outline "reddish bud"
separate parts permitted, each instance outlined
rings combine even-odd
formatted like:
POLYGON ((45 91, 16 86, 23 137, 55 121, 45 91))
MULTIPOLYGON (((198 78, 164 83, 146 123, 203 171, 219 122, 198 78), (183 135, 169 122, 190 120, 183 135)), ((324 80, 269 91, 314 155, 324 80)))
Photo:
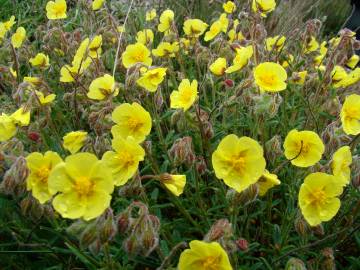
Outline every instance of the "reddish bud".
POLYGON ((28 138, 33 141, 36 142, 38 142, 40 138, 40 134, 36 132, 29 132, 28 134, 28 138))
POLYGON ((249 245, 247 240, 243 238, 238 238, 240 239, 236 240, 236 244, 238 248, 242 251, 247 251, 248 249, 248 247, 249 245))
POLYGON ((234 81, 230 79, 226 79, 224 82, 227 87, 233 87, 234 85, 234 81))

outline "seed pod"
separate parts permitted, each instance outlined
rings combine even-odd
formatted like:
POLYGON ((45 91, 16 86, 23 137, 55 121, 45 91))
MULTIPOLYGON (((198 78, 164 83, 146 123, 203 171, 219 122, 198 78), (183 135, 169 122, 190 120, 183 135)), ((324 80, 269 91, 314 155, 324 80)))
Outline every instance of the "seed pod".
POLYGON ((281 156, 283 155, 282 146, 282 140, 280 135, 275 135, 275 136, 265 143, 266 155, 267 159, 273 163, 281 156))
POLYGON ((109 208, 98 218, 97 223, 97 228, 99 236, 99 239, 102 244, 104 244, 112 240, 115 236, 117 232, 117 228, 115 223, 115 219, 111 208, 109 208))
POLYGON ((307 222, 306 222, 301 214, 302 213, 298 213, 298 214, 294 222, 294 226, 296 231, 299 235, 303 236, 307 235, 310 231, 310 228, 307 222))
POLYGON ((212 226, 207 234, 205 235, 204 240, 205 241, 211 242, 213 241, 217 241, 221 238, 225 236, 228 237, 232 236, 232 227, 230 222, 226 219, 219 219, 221 220, 217 220, 212 226))
POLYGON ((192 139, 190 136, 187 136, 176 140, 173 145, 169 151, 169 155, 173 161, 176 165, 185 164, 189 167, 194 163, 195 159, 195 155, 193 150, 192 139))

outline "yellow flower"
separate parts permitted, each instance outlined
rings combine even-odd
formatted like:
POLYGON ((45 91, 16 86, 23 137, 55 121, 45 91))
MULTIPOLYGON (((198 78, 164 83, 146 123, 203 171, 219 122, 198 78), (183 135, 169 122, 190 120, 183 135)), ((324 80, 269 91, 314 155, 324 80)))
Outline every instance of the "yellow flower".
POLYGON ((36 77, 24 77, 23 81, 28 83, 33 86, 36 86, 41 84, 42 82, 42 80, 40 78, 36 77))
POLYGON ((305 219, 309 224, 311 226, 315 226, 319 225, 322 221, 328 221, 334 217, 338 211, 340 207, 340 200, 336 197, 341 194, 343 190, 341 182, 334 176, 323 173, 317 172, 318 173, 313 173, 307 176, 304 181, 300 188, 299 195, 299 205, 302 213, 305 219))
POLYGON ((258 10, 261 14, 261 16, 266 17, 268 12, 269 13, 272 12, 275 8, 276 7, 276 3, 275 0, 253 0, 252 5, 252 9, 254 12, 258 12, 258 10))
POLYGON ((15 20, 15 16, 11 16, 9 20, 3 23, 3 25, 6 31, 9 31, 16 22, 15 20))
POLYGON ((216 177, 224 180, 225 184, 239 192, 243 191, 251 185, 257 182, 265 170, 266 162, 263 156, 263 150, 258 142, 248 137, 243 137, 239 138, 235 135, 231 134, 222 139, 217 148, 212 155, 212 162, 216 177))
POLYGON ((198 84, 197 80, 194 80, 190 83, 191 82, 187 79, 183 79, 181 82, 177 91, 173 91, 170 96, 170 107, 173 108, 178 109, 182 108, 185 111, 189 109, 195 101, 198 96, 198 92, 197 91, 198 84))
POLYGON ((7 32, 7 31, 4 26, 4 23, 0 22, 0 46, 2 43, 3 39, 4 39, 7 32))
POLYGON ((343 87, 346 81, 348 75, 343 67, 339 66, 335 66, 333 70, 332 71, 331 75, 332 81, 332 85, 336 88, 338 88, 343 87))
POLYGON ((43 68, 50 66, 49 61, 49 56, 48 56, 43 53, 38 53, 35 57, 30 59, 29 62, 30 62, 32 66, 36 67, 37 66, 43 68))
POLYGON ((102 7, 104 2, 106 1, 104 0, 94 0, 92 3, 92 10, 96 11, 97 10, 98 10, 102 7))
POLYGON ((49 1, 46 6, 47 16, 48 19, 50 20, 63 19, 67 17, 66 13, 67 7, 66 1, 64 0, 57 0, 53 1, 49 1))
POLYGON ((170 43, 168 42, 161 42, 157 47, 157 48, 152 50, 152 54, 157 57, 175 57, 175 52, 176 54, 179 50, 179 43, 177 42, 170 43))
POLYGON ((247 65, 253 54, 253 48, 252 46, 249 46, 245 47, 240 47, 240 48, 236 50, 236 55, 234 59, 233 60, 233 64, 224 71, 227 73, 232 73, 240 70, 247 65))
POLYGON ((48 151, 44 155, 38 152, 34 152, 30 154, 26 157, 26 162, 30 172, 26 180, 27 190, 32 192, 33 197, 35 197, 42 204, 51 199, 54 194, 50 192, 48 185, 48 179, 50 174, 54 167, 62 161, 60 157, 56 152, 48 151))
POLYGON ((107 166, 111 171, 113 175, 114 183, 116 186, 120 186, 126 184, 129 179, 132 178, 137 171, 139 164, 139 162, 144 160, 145 152, 143 148, 131 137, 128 137, 125 139, 121 137, 115 137, 112 141, 112 148, 116 151, 108 151, 104 154, 102 159, 107 166))
POLYGON ((289 66, 290 64, 294 62, 294 56, 292 54, 288 54, 286 57, 286 58, 281 64, 282 67, 285 68, 289 66))
POLYGON ((354 69, 357 65, 359 62, 360 58, 359 56, 355 54, 356 55, 354 55, 348 59, 348 62, 347 60, 346 64, 349 68, 354 69))
POLYGON ((233 25, 232 29, 228 32, 229 42, 231 43, 236 40, 240 41, 245 39, 241 31, 238 32, 237 29, 238 24, 239 26, 239 20, 237 19, 235 19, 233 23, 233 25))
POLYGON ((183 193, 184 187, 186 183, 186 175, 171 175, 166 173, 166 174, 161 175, 159 178, 160 182, 162 182, 169 191, 176 196, 180 196, 183 193))
POLYGON ((233 269, 231 265, 227 254, 220 244, 216 242, 207 243, 207 242, 196 240, 194 240, 189 243, 190 248, 183 251, 180 256, 178 267, 179 270, 209 270, 213 269, 220 270, 231 270, 233 269))
POLYGON ((287 85, 285 81, 287 80, 287 74, 284 68, 279 64, 271 62, 264 62, 255 67, 253 73, 254 73, 255 83, 259 86, 262 91, 276 92, 281 91, 286 89, 287 85))
MULTIPOLYGON (((63 66, 60 71, 61 76, 60 79, 61 82, 71 82, 75 81, 75 78, 83 73, 89 66, 92 62, 91 58, 88 55, 88 50, 90 41, 89 38, 85 38, 80 45, 75 54, 72 62, 72 66, 68 65, 63 66)), ((96 51, 95 55, 93 54, 94 57, 97 53, 96 51)), ((92 52, 94 53, 95 51, 92 52)))
POLYGON ((90 86, 89 87, 89 91, 87 95, 90 99, 98 100, 102 100, 108 97, 113 96, 117 96, 119 92, 119 90, 116 86, 115 80, 113 76, 106 74, 104 76, 97 78, 91 82, 90 86))
POLYGON ((235 6, 234 2, 230 1, 227 1, 227 2, 223 4, 223 8, 225 12, 230 14, 234 12, 236 9, 236 4, 235 6))
POLYGON ((102 36, 100 35, 96 35, 92 40, 89 45, 89 55, 91 58, 96 59, 100 57, 102 52, 102 47, 101 49, 102 43, 102 36))
POLYGON ((340 179, 343 185, 344 186, 350 183, 351 173, 350 166, 352 163, 352 157, 351 150, 349 146, 344 146, 340 148, 333 154, 331 165, 331 168, 334 176, 335 176, 340 179))
POLYGON ((156 18, 157 14, 156 15, 156 10, 154 9, 151 10, 146 12, 146 21, 151 21, 156 18))
POLYGON ((285 44, 286 38, 285 36, 277 36, 273 37, 270 37, 265 40, 266 45, 266 49, 267 51, 271 51, 273 50, 278 51, 278 52, 282 50, 285 44))
POLYGON ((81 74, 84 70, 88 68, 88 67, 92 62, 91 58, 89 57, 88 56, 88 52, 90 41, 89 37, 88 39, 87 37, 86 39, 82 41, 74 56, 72 63, 73 67, 75 67, 79 70, 79 74, 81 74))
POLYGON ((347 76, 342 82, 343 86, 346 87, 347 87, 356 83, 359 81, 360 81, 360 68, 356 68, 356 69, 350 72, 347 76))
POLYGON ((315 132, 309 131, 300 131, 300 132, 293 128, 288 134, 285 139, 284 143, 285 155, 288 160, 290 160, 293 165, 300 167, 308 167, 313 165, 319 161, 324 153, 325 147, 319 136, 315 132))
POLYGON ((136 81, 138 85, 142 87, 151 92, 155 92, 164 79, 166 75, 166 72, 167 68, 153 68, 155 69, 150 69, 148 70, 136 81))
POLYGON ((114 137, 121 137, 125 139, 130 136, 134 138, 135 142, 139 143, 143 142, 148 134, 151 132, 152 122, 150 114, 138 103, 135 102, 131 104, 127 103, 122 104, 115 109, 112 114, 112 120, 117 124, 112 127, 111 131, 114 137))
POLYGON ((299 72, 294 72, 292 81, 294 81, 292 82, 299 85, 303 85, 305 81, 307 75, 307 71, 303 71, 299 72))
POLYGON ((8 140, 14 136, 15 136, 16 132, 17 131, 16 126, 12 118, 6 114, 2 113, 0 116, 0 142, 3 142, 8 140))
POLYGON ((259 194, 260 196, 264 196, 267 192, 270 189, 277 185, 280 185, 281 183, 277 176, 277 175, 269 173, 266 169, 263 174, 257 182, 257 183, 259 187, 259 194))
POLYGON ((209 41, 213 39, 221 32, 226 32, 228 27, 229 21, 227 18, 226 14, 224 13, 225 14, 221 14, 220 18, 211 25, 209 31, 208 30, 205 34, 204 40, 206 41, 209 41))
POLYGON ((152 62, 151 55, 150 57, 150 52, 144 45, 140 43, 138 43, 134 44, 128 45, 122 55, 122 62, 125 68, 128 68, 135 64, 139 63, 143 63, 144 65, 151 66, 152 62))
POLYGON ((143 30, 138 32, 137 35, 136 40, 137 42, 145 45, 148 44, 152 43, 154 38, 154 34, 152 30, 150 29, 145 29, 143 30))
POLYGON ((167 8, 160 16, 160 22, 158 26, 158 31, 161 32, 165 32, 165 36, 166 35, 170 33, 172 24, 174 20, 174 13, 172 10, 168 9, 167 8))
POLYGON ((35 90, 35 92, 38 98, 41 105, 45 105, 50 103, 54 101, 56 97, 56 95, 54 94, 47 95, 46 98, 42 92, 35 90))
POLYGON ((88 220, 95 218, 102 214, 106 208, 110 207, 111 195, 114 188, 113 179, 111 173, 105 164, 97 159, 95 155, 88 153, 80 153, 66 157, 65 161, 58 164, 51 173, 48 180, 49 191, 54 194, 59 193, 54 198, 52 203, 55 210, 60 213, 62 217, 73 219, 81 218, 88 220))
POLYGON ((123 25, 121 25, 117 27, 117 32, 121 33, 125 32, 125 26, 123 25))
POLYGON ((316 40, 315 37, 312 36, 308 42, 304 47, 304 53, 308 54, 315 51, 319 48, 319 44, 316 40))
POLYGON ((15 70, 11 67, 10 66, 9 71, 14 78, 17 78, 17 71, 15 70))
POLYGON ((78 73, 79 68, 77 67, 66 65, 62 67, 60 71, 60 82, 74 82, 76 77, 78 73))
POLYGON ((193 38, 196 38, 202 35, 205 31, 208 26, 207 24, 202 21, 198 19, 187 19, 184 23, 183 29, 186 35, 193 38))
POLYGON ((87 132, 83 131, 74 131, 66 134, 63 138, 63 146, 66 150, 70 151, 71 154, 74 154, 78 152, 83 146, 86 140, 87 136, 87 132))
POLYGON ((227 63, 225 58, 219 58, 215 60, 215 62, 210 65, 209 69, 214 75, 221 76, 224 74, 227 66, 227 63))
POLYGON ((26 32, 25 28, 21 27, 20 27, 18 28, 17 28, 16 32, 12 35, 11 40, 11 44, 12 44, 14 48, 20 48, 26 37, 26 32))
POLYGON ((342 109, 340 115, 343 129, 346 134, 351 135, 356 135, 360 134, 360 95, 354 94, 351 95, 346 97, 345 101, 342 107, 342 109))
POLYGON ((30 122, 30 110, 28 110, 23 107, 21 107, 10 116, 15 124, 17 124, 20 126, 28 126, 30 122))

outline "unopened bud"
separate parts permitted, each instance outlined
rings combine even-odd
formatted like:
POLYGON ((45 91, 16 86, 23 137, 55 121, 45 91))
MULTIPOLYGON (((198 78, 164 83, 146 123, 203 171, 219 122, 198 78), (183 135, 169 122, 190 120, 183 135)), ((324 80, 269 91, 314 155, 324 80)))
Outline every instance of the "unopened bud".
POLYGON ((224 83, 227 87, 231 87, 230 88, 234 86, 234 81, 230 79, 226 79, 224 82, 224 83))
POLYGON ((21 211, 24 216, 29 217, 33 220, 36 221, 40 219, 43 216, 44 212, 44 207, 38 202, 39 201, 30 195, 26 197, 20 202, 20 205, 21 211))
POLYGON ((298 234, 304 236, 308 234, 310 230, 310 228, 308 224, 304 219, 300 213, 299 213, 296 218, 294 222, 295 229, 298 234))
POLYGON ((241 251, 245 251, 244 252, 248 250, 249 244, 247 240, 243 238, 238 238, 240 239, 236 240, 236 243, 238 247, 241 251))
POLYGON ((239 193, 232 189, 231 189, 228 191, 226 196, 229 201, 231 201, 232 205, 244 205, 249 204, 254 201, 255 201, 257 197, 259 192, 259 188, 257 184, 253 184, 243 191, 239 193))
POLYGON ((176 165, 185 164, 190 167, 194 162, 195 160, 195 155, 193 150, 192 139, 190 136, 188 136, 176 140, 173 145, 169 151, 169 155, 172 159, 173 161, 176 165))
POLYGON ((33 141, 36 142, 38 142, 40 138, 40 134, 36 132, 29 132, 28 134, 28 138, 33 141))
POLYGON ((207 169, 207 167, 204 157, 200 156, 199 155, 196 159, 196 169, 199 175, 201 175, 205 174, 205 173, 207 169))
POLYGON ((80 245, 84 248, 88 248, 90 244, 92 244, 97 238, 98 234, 97 227, 95 222, 91 222, 93 223, 88 224, 85 229, 82 233, 79 238, 80 242, 80 245))
POLYGON ((26 189, 26 179, 29 173, 29 171, 27 167, 25 158, 21 156, 15 160, 15 161, 7 172, 5 173, 4 178, 0 185, 0 188, 5 194, 10 195, 19 196, 25 193, 26 189))
POLYGON ((232 230, 231 223, 226 219, 220 219, 213 224, 209 231, 204 238, 205 241, 210 241, 208 242, 216 241, 225 236, 228 237, 232 236, 232 230))
POLYGON ((117 232, 117 228, 115 224, 115 220, 112 209, 107 209, 104 214, 102 214, 99 219, 98 217, 97 223, 99 238, 100 242, 103 244, 108 242, 112 240, 115 236, 117 232))
POLYGON ((286 264, 285 269, 286 270, 306 270, 306 268, 305 264, 302 260, 295 258, 290 258, 286 264))
POLYGON ((283 153, 282 148, 282 140, 280 135, 275 135, 275 136, 265 143, 266 155, 266 157, 274 164, 277 159, 277 158, 281 157, 283 153))

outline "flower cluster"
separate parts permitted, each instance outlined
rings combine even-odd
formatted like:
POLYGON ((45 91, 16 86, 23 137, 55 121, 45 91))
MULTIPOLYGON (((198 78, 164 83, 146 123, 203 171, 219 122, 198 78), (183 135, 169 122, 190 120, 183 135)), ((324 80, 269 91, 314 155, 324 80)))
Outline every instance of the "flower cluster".
MULTIPOLYGON (((56 0, 47 2, 42 11, 47 19, 47 33, 42 33, 41 46, 34 46, 32 30, 13 16, 0 24, 0 51, 6 51, 6 63, 0 65, 1 77, 0 86, 5 100, 0 113, 0 159, 12 163, 0 184, 3 190, 13 190, 10 182, 26 186, 26 196, 33 196, 42 207, 48 207, 65 219, 78 220, 73 223, 85 228, 78 238, 83 245, 98 252, 102 249, 108 264, 113 251, 109 246, 115 238, 122 241, 124 250, 130 255, 158 256, 163 270, 180 247, 184 248, 177 262, 179 270, 200 269, 234 270, 247 256, 237 256, 253 248, 264 258, 260 245, 272 245, 278 255, 286 243, 292 240, 289 222, 299 210, 297 229, 309 225, 314 230, 337 215, 343 205, 350 207, 346 190, 356 191, 353 168, 360 153, 358 146, 360 131, 359 58, 354 52, 360 45, 353 32, 345 28, 329 41, 321 40, 319 21, 311 20, 293 33, 265 30, 278 4, 274 0, 227 1, 218 6, 215 15, 209 21, 192 17, 178 18, 175 9, 145 9, 139 22, 131 18, 135 8, 130 0, 127 16, 119 20, 113 11, 119 11, 117 4, 102 0, 80 1, 74 15, 72 1, 56 0), (77 11, 82 13, 86 22, 81 29, 72 29, 77 11), (25 183, 15 182, 14 172, 20 166, 25 183), (249 247, 244 235, 262 243, 249 247), (93 230, 91 241, 84 241, 88 228, 93 230), (193 240, 188 244, 174 245, 184 240, 198 239, 203 235, 203 240, 193 240), (207 235, 204 228, 215 223, 207 235), (267 239, 274 230, 274 243, 267 239), (20 158, 26 161, 26 165, 15 163, 20 158), (257 228, 248 233, 250 224, 257 228), (175 250, 169 252, 168 245, 173 245, 175 250), (264 234, 264 228, 270 226, 270 231, 264 234), (102 227, 96 233, 95 226, 102 227), (116 232, 123 232, 126 238, 116 232)), ((303 237, 300 242, 307 241, 312 237, 303 237)))

